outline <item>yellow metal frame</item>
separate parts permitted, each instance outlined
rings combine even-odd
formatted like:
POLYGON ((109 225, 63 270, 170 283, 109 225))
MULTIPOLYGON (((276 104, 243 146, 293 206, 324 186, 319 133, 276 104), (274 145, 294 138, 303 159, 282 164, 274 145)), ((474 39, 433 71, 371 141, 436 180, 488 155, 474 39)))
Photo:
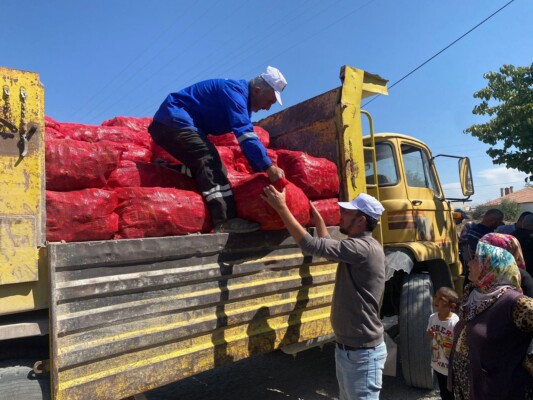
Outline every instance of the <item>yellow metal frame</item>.
POLYGON ((361 110, 361 102, 363 98, 377 94, 387 95, 387 81, 378 76, 345 65, 341 70, 340 78, 343 82, 341 92, 337 119, 337 129, 339 133, 339 141, 341 146, 340 157, 341 174, 343 178, 341 182, 344 200, 349 201, 362 192, 366 192, 366 181, 365 174, 359 172, 364 170, 364 158, 363 135, 361 113, 365 113, 369 118, 369 114, 361 110))
MULTIPOLYGON (((0 68, 0 172, 0 184, 3 188, 0 192, 0 285, 34 282, 39 279, 38 263, 39 257, 39 247, 43 245, 45 228, 44 192, 44 90, 38 74, 5 68, 0 68)), ((27 290, 25 296, 32 296, 27 290)), ((2 313, 10 311, 2 308, 2 313)))

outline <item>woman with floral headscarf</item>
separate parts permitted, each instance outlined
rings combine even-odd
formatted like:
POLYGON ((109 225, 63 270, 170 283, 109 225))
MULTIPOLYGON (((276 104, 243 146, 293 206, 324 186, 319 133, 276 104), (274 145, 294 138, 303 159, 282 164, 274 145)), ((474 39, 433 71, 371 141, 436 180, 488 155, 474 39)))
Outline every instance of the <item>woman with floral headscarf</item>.
POLYGON ((533 389, 533 373, 527 355, 527 349, 533 336, 533 299, 523 295, 520 285, 520 274, 515 256, 506 249, 512 250, 512 242, 504 235, 495 235, 489 234, 482 237, 477 246, 475 256, 469 263, 469 283, 465 288, 462 304, 459 310, 460 320, 454 329, 454 342, 450 358, 449 385, 451 384, 456 400, 507 399, 526 399, 527 394, 533 389))
POLYGON ((533 297, 533 278, 526 270, 526 265, 521 246, 517 238, 509 234, 495 233, 490 233, 483 236, 481 240, 486 243, 505 249, 513 255, 519 269, 521 279, 520 284, 524 295, 531 297, 533 297))

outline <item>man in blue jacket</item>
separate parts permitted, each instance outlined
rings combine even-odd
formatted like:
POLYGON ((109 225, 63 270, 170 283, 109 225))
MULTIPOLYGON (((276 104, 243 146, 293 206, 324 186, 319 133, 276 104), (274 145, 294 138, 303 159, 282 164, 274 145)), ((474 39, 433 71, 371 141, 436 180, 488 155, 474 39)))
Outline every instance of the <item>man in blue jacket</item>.
POLYGON ((200 82, 174 93, 169 94, 156 113, 152 123, 148 129, 154 141, 174 157, 188 167, 200 190, 212 215, 215 232, 244 233, 259 230, 259 224, 237 217, 235 201, 227 176, 227 172, 214 145, 207 140, 207 134, 218 135, 233 131, 249 163, 255 172, 266 172, 272 183, 285 176, 283 170, 273 164, 253 128, 251 117, 252 112, 269 109, 276 102, 282 104, 280 95, 287 83, 284 77, 278 69, 269 66, 266 72, 250 80, 213 79, 200 82))

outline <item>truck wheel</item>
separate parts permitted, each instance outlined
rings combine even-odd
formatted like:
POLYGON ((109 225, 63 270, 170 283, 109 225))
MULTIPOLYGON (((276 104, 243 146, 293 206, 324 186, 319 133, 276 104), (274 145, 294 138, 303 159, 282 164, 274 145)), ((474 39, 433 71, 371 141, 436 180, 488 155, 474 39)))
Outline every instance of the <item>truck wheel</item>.
POLYGON ((399 322, 400 330, 400 352, 401 366, 404 379, 407 385, 420 388, 429 389, 433 389, 433 371, 430 366, 431 358, 431 341, 426 332, 427 325, 430 314, 433 312, 432 303, 432 285, 429 275, 423 274, 410 274, 404 278, 401 297, 399 322))
POLYGON ((14 399, 35 400, 50 400, 50 386, 48 377, 37 377, 33 371, 33 366, 34 362, 30 360, 18 359, 17 360, 5 361, 0 362, 0 391, 2 398, 16 400, 14 399))

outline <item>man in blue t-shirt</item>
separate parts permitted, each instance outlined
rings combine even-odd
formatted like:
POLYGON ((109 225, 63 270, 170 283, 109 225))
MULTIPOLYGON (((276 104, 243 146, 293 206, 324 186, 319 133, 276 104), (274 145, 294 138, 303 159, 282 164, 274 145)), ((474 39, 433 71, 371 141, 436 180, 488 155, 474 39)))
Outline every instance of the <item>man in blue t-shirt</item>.
POLYGON ((244 233, 259 230, 259 224, 237 217, 234 198, 227 176, 227 172, 214 145, 207 140, 207 134, 218 135, 233 131, 243 152, 254 171, 266 173, 272 183, 285 176, 283 170, 273 164, 253 128, 251 117, 252 112, 269 109, 276 101, 281 104, 281 94, 287 83, 284 77, 278 69, 269 66, 266 72, 250 80, 213 79, 200 82, 174 93, 169 94, 154 116, 153 121, 148 129, 154 141, 174 157, 182 162, 188 167, 200 190, 212 215, 215 232, 244 233))

